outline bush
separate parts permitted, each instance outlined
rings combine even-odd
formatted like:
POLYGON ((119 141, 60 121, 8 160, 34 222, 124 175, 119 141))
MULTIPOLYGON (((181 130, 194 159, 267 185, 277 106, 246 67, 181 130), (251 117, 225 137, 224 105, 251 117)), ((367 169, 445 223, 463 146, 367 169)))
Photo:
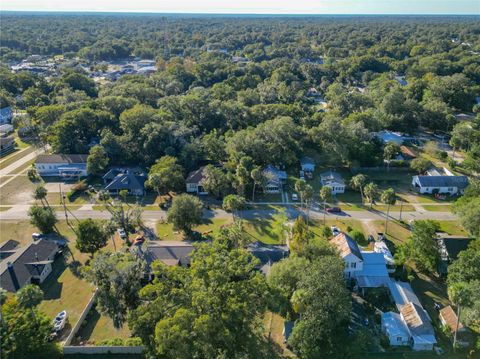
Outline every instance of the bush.
POLYGON ((365 237, 363 233, 357 230, 352 230, 348 232, 348 235, 354 239, 358 244, 364 246, 368 245, 368 242, 365 237))

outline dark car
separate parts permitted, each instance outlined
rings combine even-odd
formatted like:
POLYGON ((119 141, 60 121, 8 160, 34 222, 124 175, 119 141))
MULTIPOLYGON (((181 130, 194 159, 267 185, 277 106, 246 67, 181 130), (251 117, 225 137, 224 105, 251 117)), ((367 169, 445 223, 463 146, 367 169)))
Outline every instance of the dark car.
POLYGON ((331 213, 337 213, 341 212, 341 208, 339 207, 328 207, 330 208, 326 208, 326 212, 331 213))

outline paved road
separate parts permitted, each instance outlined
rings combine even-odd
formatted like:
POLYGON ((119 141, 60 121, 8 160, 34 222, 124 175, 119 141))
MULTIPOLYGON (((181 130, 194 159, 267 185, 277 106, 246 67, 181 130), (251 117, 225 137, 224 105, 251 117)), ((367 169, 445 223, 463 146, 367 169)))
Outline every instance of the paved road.
POLYGON ((18 173, 11 175, 7 175, 19 168, 25 164, 29 161, 34 159, 40 154, 45 153, 44 149, 38 149, 22 157, 8 166, 0 170, 0 178, 4 178, 8 177, 9 178, 0 184, 0 188, 5 186, 19 176, 24 175, 22 174, 28 170, 26 169, 18 173))
MULTIPOLYGON (((459 217, 449 212, 414 211, 416 212, 402 212, 402 219, 405 221, 422 219, 455 220, 459 217)), ((349 211, 338 214, 331 214, 327 213, 326 218, 348 218, 360 220, 374 220, 385 219, 385 213, 377 211, 349 211)), ((69 217, 73 216, 79 219, 91 218, 96 219, 106 219, 110 218, 110 212, 87 209, 80 209, 69 212, 69 217)), ((0 220, 17 220, 28 219, 27 211, 29 206, 15 206, 8 210, 0 212, 0 220)), ((242 211, 241 217, 247 219, 265 218, 275 213, 275 209, 254 209, 242 211)), ((143 218, 146 220, 158 220, 166 218, 166 212, 161 210, 143 211, 143 218)), ((230 218, 231 214, 221 210, 204 210, 204 218, 230 218)), ((286 206, 287 216, 292 219, 296 218, 300 212, 292 206, 286 206)), ((324 215, 322 210, 310 210, 310 218, 322 219, 324 215)), ((390 217, 394 219, 399 219, 399 212, 391 212, 390 217)), ((63 219, 65 215, 63 211, 58 210, 57 215, 59 219, 63 219)))

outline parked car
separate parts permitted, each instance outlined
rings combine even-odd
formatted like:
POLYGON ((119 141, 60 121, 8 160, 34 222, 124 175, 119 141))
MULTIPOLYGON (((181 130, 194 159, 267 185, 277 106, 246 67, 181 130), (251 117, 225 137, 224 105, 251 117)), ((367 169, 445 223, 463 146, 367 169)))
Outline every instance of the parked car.
POLYGON ((67 313, 66 311, 62 311, 55 317, 53 325, 53 330, 54 332, 58 332, 62 330, 64 327, 66 323, 67 319, 67 313))
POLYGON ((118 228, 117 231, 119 235, 122 240, 126 240, 127 239, 127 235, 124 229, 122 228, 118 228))
POLYGON ((339 207, 328 207, 327 209, 326 207, 326 212, 331 213, 337 213, 341 212, 341 208, 339 207))
POLYGON ((32 239, 35 241, 42 239, 46 237, 46 235, 39 233, 35 233, 37 232, 33 233, 32 234, 32 239))
POLYGON ((296 193, 292 193, 291 197, 292 201, 298 201, 298 195, 296 193))
POLYGON ((305 172, 304 171, 300 171, 299 174, 299 176, 301 180, 305 180, 305 172))
POLYGON ((335 236, 339 234, 340 234, 340 230, 335 226, 332 226, 331 229, 333 235, 335 236))

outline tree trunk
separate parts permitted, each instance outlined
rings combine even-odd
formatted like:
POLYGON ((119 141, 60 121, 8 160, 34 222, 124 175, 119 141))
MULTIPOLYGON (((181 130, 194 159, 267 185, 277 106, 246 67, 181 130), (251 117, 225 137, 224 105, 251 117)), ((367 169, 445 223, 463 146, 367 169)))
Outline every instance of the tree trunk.
POLYGON ((326 199, 324 202, 324 227, 326 224, 326 199))
POLYGON ((361 199, 361 203, 363 207, 363 197, 364 199, 363 193, 363 189, 361 185, 360 187, 361 199))
POLYGON ((115 238, 113 234, 111 237, 112 239, 112 241, 114 248, 115 253, 117 251, 115 242, 115 238))
POLYGON ((460 305, 458 305, 457 314, 457 318, 455 331, 454 335, 453 346, 454 351, 456 348, 457 336, 458 330, 460 319, 460 305))
POLYGON ((254 181, 253 187, 252 198, 252 202, 254 202, 255 194, 256 184, 254 181))
POLYGON ((385 223, 385 236, 387 233, 387 229, 389 216, 390 204, 388 204, 387 209, 387 211, 385 223))

